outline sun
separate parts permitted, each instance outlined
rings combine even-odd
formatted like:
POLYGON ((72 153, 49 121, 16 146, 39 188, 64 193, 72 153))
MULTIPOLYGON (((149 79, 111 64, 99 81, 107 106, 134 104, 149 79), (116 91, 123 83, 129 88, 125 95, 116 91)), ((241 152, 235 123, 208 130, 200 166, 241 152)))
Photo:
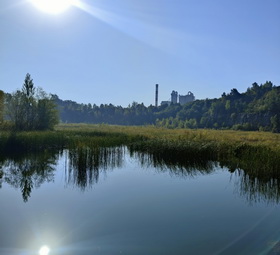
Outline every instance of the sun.
POLYGON ((75 0, 29 0, 30 2, 40 10, 50 14, 57 14, 61 13, 65 11, 71 6, 73 5, 74 1, 75 0))
POLYGON ((48 255, 50 251, 49 247, 45 246, 42 246, 39 251, 39 255, 48 255))

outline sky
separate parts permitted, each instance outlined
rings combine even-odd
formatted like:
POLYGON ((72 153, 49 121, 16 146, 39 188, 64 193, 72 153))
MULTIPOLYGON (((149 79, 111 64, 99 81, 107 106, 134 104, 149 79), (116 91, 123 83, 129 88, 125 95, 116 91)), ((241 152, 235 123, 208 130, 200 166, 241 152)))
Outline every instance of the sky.
POLYGON ((272 81, 274 85, 280 86, 280 0, 132 0, 75 0, 77 4, 56 15, 41 11, 29 0, 0 0, 0 89, 9 93, 21 88, 26 74, 30 73, 36 87, 40 87, 48 93, 57 94, 62 100, 72 100, 79 103, 108 104, 127 106, 133 102, 143 103, 147 106, 155 103, 155 84, 159 84, 159 101, 169 100, 173 89, 181 95, 185 95, 190 91, 195 94, 196 99, 217 98, 224 92, 229 93, 232 88, 236 88, 239 92, 245 92, 255 81, 259 84, 272 81))

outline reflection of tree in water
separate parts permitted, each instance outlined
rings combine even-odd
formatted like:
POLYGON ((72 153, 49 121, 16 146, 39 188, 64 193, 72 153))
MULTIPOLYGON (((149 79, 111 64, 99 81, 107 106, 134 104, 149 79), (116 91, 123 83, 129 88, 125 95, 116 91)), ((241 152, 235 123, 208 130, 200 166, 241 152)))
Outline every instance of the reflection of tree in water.
MULTIPOLYGON (((238 193, 252 203, 259 202, 276 203, 280 203, 280 164, 273 162, 269 165, 252 163, 251 159, 238 159, 224 160, 217 163, 200 156, 190 155, 182 151, 166 152, 162 150, 159 152, 149 152, 131 148, 119 147, 77 147, 77 148, 66 150, 64 155, 67 157, 66 182, 67 185, 73 185, 83 190, 93 185, 99 181, 100 172, 110 169, 122 167, 127 150, 131 157, 136 158, 140 163, 142 167, 154 167, 159 171, 168 172, 181 178, 209 174, 213 173, 218 165, 227 169, 236 176, 235 181, 235 186, 238 193)), ((14 158, 6 160, 0 159, 0 189, 3 181, 17 188, 21 188, 23 199, 26 202, 31 195, 32 189, 37 188, 44 182, 54 181, 54 174, 56 162, 58 158, 58 151, 56 152, 45 152, 42 154, 33 154, 27 157, 14 158)))
POLYGON ((33 188, 39 188, 42 183, 47 182, 54 181, 54 177, 55 165, 57 160, 58 154, 46 152, 41 154, 33 154, 23 157, 11 159, 6 160, 3 165, 4 173, 4 181, 14 187, 21 189, 22 195, 24 202, 27 202, 31 194, 33 188))
POLYGON ((0 161, 0 190, 2 188, 3 176, 4 172, 3 174, 2 165, 0 161))
POLYGON ((72 184, 84 190, 89 187, 98 182, 100 173, 100 171, 106 171, 107 169, 111 169, 119 167, 123 165, 125 151, 125 147, 97 147, 93 148, 85 147, 80 147, 68 150, 68 158, 69 156, 68 168, 66 174, 66 184, 72 184))

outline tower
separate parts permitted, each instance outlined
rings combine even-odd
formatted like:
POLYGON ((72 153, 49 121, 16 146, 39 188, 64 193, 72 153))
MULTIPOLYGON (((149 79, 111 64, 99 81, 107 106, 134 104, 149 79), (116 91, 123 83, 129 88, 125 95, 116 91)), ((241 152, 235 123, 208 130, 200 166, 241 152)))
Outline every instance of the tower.
POLYGON ((155 106, 158 107, 158 86, 160 85, 156 84, 155 98, 155 106))
POLYGON ((178 100, 178 92, 173 90, 171 94, 171 103, 176 104, 178 100))

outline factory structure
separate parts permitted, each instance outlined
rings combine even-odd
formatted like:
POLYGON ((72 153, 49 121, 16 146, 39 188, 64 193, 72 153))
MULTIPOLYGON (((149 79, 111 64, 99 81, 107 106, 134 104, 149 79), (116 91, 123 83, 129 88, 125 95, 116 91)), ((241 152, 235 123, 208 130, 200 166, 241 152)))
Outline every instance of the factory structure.
POLYGON ((158 107, 158 84, 156 84, 156 88, 155 97, 155 106, 158 107))
MULTIPOLYGON (((195 100, 195 96, 194 95, 190 90, 187 95, 179 95, 178 92, 173 90, 171 94, 171 100, 167 101, 161 101, 161 105, 165 105, 175 104, 179 103, 179 104, 183 105, 187 103, 191 102, 195 100)), ((156 83, 155 101, 155 105, 157 108, 158 104, 158 97, 159 85, 157 84, 156 83)))

